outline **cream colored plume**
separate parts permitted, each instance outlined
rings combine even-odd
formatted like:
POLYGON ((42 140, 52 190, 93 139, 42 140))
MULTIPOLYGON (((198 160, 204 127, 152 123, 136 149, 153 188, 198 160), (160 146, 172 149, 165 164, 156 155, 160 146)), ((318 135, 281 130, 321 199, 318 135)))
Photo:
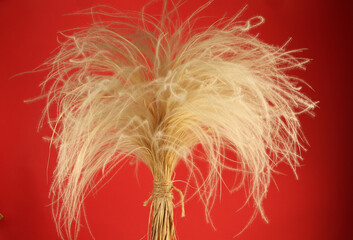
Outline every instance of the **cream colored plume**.
POLYGON ((77 238, 84 199, 109 171, 133 158, 146 164, 153 174, 155 187, 151 196, 152 229, 149 237, 153 240, 166 239, 175 239, 173 219, 173 190, 181 191, 173 186, 172 175, 177 164, 184 163, 189 171, 188 183, 194 187, 205 206, 206 219, 210 220, 209 212, 212 208, 217 191, 222 183, 222 171, 231 171, 242 178, 241 185, 245 185, 249 198, 253 200, 255 212, 259 212, 265 218, 262 202, 266 196, 274 168, 278 163, 284 162, 294 169, 299 165, 302 137, 298 115, 306 112, 310 113, 316 104, 301 92, 301 80, 288 74, 289 69, 303 69, 307 59, 295 57, 296 51, 286 51, 285 46, 277 47, 264 43, 255 35, 250 34, 249 30, 263 22, 261 16, 239 22, 237 18, 222 19, 207 28, 192 30, 193 16, 183 22, 178 21, 174 10, 169 11, 165 8, 161 17, 154 17, 143 13, 126 15, 93 9, 94 22, 91 26, 77 30, 70 34, 64 33, 66 40, 61 42, 61 47, 56 55, 47 62, 52 69, 43 85, 47 95, 46 117, 53 131, 52 142, 58 149, 58 158, 51 190, 55 220, 61 237, 77 238), (208 164, 207 172, 201 170, 193 154, 196 148, 203 151, 203 160, 208 164), (225 151, 236 153, 236 160, 225 157, 225 151), (53 108, 57 108, 56 114, 52 114, 53 108))

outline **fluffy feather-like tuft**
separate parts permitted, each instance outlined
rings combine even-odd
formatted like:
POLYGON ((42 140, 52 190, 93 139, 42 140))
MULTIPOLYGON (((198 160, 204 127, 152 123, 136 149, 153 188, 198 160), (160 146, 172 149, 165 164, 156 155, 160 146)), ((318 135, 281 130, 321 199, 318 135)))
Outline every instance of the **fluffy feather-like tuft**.
MULTIPOLYGON (((147 165, 156 179, 171 179, 176 165, 181 161, 190 169, 190 177, 198 187, 200 197, 205 205, 207 220, 218 187, 221 182, 223 169, 242 175, 243 183, 247 182, 249 198, 254 200, 255 212, 260 212, 265 219, 262 202, 266 195, 274 167, 281 162, 289 164, 294 170, 299 164, 299 150, 303 149, 298 115, 305 112, 311 113, 316 104, 302 93, 297 85, 302 80, 286 74, 288 70, 303 68, 308 59, 294 57, 295 51, 286 51, 284 47, 276 47, 265 43, 249 33, 251 28, 262 23, 263 19, 259 17, 240 22, 235 18, 221 20, 204 30, 192 30, 192 18, 176 26, 166 10, 160 20, 144 13, 127 15, 114 13, 114 21, 95 21, 91 26, 67 35, 58 53, 46 63, 53 67, 44 84, 47 94, 46 116, 53 131, 52 143, 58 148, 58 160, 51 191, 54 204, 54 213, 59 233, 64 237, 63 226, 67 236, 72 237, 72 225, 76 226, 74 230, 75 239, 79 230, 80 215, 84 199, 97 182, 93 182, 96 176, 103 171, 103 178, 108 171, 132 156, 147 165), (202 146, 209 169, 203 178, 191 154, 196 146, 202 146), (229 159, 224 155, 225 149, 235 152, 238 159, 229 159), (53 117, 48 113, 52 106, 57 106, 57 114, 53 117)), ((112 14, 95 12, 95 16, 106 16, 112 14)))

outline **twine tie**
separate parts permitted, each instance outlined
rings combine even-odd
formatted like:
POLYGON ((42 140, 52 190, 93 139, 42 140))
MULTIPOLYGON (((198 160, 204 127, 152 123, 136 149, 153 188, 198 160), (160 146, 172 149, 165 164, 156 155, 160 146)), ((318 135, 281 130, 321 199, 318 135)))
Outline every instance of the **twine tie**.
POLYGON ((182 212, 181 217, 185 217, 184 198, 184 196, 181 190, 174 186, 173 185, 171 181, 167 182, 164 182, 154 181, 154 186, 153 191, 151 195, 143 204, 143 206, 147 206, 152 199, 165 198, 167 198, 172 199, 173 197, 172 191, 174 190, 178 192, 180 196, 181 202, 182 212))

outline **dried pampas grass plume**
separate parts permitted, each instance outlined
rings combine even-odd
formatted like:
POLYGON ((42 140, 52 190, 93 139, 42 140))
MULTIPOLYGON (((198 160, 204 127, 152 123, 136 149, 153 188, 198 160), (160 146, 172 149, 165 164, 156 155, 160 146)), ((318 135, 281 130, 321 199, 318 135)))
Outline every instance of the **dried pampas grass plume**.
POLYGON ((43 84, 47 98, 45 113, 53 133, 51 142, 58 148, 58 158, 51 190, 53 209, 58 231, 61 237, 76 238, 80 228, 80 220, 84 199, 97 184, 94 180, 102 174, 99 183, 111 169, 132 157, 148 166, 154 176, 154 191, 144 205, 151 204, 151 232, 149 237, 153 240, 176 239, 173 220, 173 194, 180 194, 183 203, 183 192, 173 186, 172 176, 176 165, 183 161, 189 171, 190 180, 197 186, 196 190, 205 206, 206 219, 210 220, 209 212, 212 207, 217 190, 222 181, 222 170, 229 170, 242 177, 241 185, 247 184, 248 197, 253 199, 256 215, 257 211, 266 219, 262 204, 268 190, 274 167, 281 162, 285 162, 295 170, 299 163, 302 146, 300 126, 298 115, 302 113, 311 113, 316 104, 301 92, 298 83, 303 83, 300 79, 286 74, 291 69, 303 69, 307 59, 295 57, 296 51, 286 51, 285 46, 277 47, 264 43, 256 36, 250 34, 249 30, 264 22, 260 16, 246 21, 238 21, 237 17, 220 20, 207 28, 192 30, 194 16, 211 2, 203 6, 184 22, 178 20, 175 8, 168 10, 165 0, 165 7, 160 18, 143 13, 124 14, 95 8, 91 10, 94 21, 91 26, 74 31, 71 35, 65 33, 59 52, 46 63, 52 70, 43 84), (196 147, 204 150, 204 159, 208 165, 208 171, 202 173, 192 154, 196 147), (225 156, 225 150, 234 152, 238 159, 230 159, 225 156), (57 108, 56 114, 51 114, 53 106, 57 108), (103 18, 113 18, 109 22, 103 18))

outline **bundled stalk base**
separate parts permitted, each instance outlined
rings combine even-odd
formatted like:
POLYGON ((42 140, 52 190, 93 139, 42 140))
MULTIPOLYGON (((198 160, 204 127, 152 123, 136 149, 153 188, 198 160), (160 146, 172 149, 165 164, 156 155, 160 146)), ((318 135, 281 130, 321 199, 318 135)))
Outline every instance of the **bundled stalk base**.
POLYGON ((151 236, 150 240, 175 240, 176 238, 174 225, 173 210, 174 206, 171 198, 167 197, 163 197, 161 198, 154 198, 152 201, 152 217, 151 236))
POLYGON ((174 205, 173 202, 173 190, 179 191, 182 208, 182 217, 186 216, 185 215, 184 204, 184 197, 181 191, 174 186, 170 180, 154 180, 154 185, 153 192, 151 196, 148 200, 143 203, 145 207, 152 200, 151 206, 152 222, 150 237, 151 240, 172 240, 176 239, 174 223, 173 212, 174 205))
MULTIPOLYGON (((151 235, 151 240, 175 240, 175 232, 173 215, 173 211, 174 205, 172 201, 173 200, 173 196, 172 192, 173 188, 171 181, 163 182, 156 182, 155 180, 153 192, 151 196, 153 198, 151 206, 152 218, 151 235)), ((145 205, 149 202, 147 201, 143 204, 145 205)))

